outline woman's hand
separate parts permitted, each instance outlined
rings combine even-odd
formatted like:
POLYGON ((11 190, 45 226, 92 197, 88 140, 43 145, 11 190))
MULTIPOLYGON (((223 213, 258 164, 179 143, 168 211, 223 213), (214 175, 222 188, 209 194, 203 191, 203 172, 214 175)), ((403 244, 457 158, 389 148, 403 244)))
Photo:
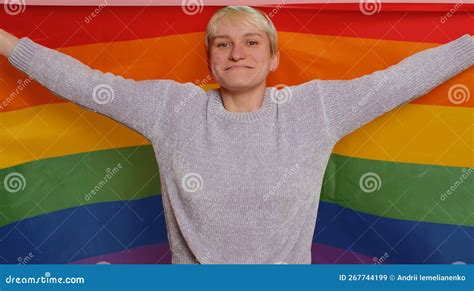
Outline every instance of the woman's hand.
POLYGON ((7 57, 8 57, 11 51, 12 51, 19 39, 13 35, 7 32, 2 29, 0 29, 0 55, 7 57))

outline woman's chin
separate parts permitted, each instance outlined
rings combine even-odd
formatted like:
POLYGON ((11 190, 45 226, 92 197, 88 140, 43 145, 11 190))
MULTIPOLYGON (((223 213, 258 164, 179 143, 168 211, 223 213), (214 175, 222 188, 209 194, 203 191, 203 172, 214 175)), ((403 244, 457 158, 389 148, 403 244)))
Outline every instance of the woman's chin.
POLYGON ((235 91, 251 88, 254 86, 256 86, 250 81, 252 80, 243 80, 235 79, 230 82, 226 82, 225 87, 231 90, 237 90, 235 91))

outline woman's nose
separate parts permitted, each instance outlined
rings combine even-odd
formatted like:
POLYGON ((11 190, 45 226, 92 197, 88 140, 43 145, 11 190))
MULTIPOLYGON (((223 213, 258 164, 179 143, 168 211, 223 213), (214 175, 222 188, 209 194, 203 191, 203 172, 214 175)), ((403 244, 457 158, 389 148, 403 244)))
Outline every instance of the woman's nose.
POLYGON ((235 47, 234 45, 230 53, 229 58, 230 59, 236 61, 245 58, 245 55, 244 51, 241 46, 236 45, 235 47))

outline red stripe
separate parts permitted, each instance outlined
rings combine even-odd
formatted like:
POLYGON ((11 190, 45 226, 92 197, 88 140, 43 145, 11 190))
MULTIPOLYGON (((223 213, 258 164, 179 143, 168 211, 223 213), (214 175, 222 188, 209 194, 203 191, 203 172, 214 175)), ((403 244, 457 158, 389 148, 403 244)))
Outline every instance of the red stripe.
MULTIPOLYGON (((459 3, 381 3, 381 10, 386 12, 391 11, 403 11, 401 12, 410 11, 426 12, 429 11, 437 11, 446 12, 457 6, 456 10, 465 12, 468 11, 474 11, 474 5, 465 3, 461 5, 456 5, 459 3)), ((332 4, 288 4, 283 7, 287 8, 304 9, 310 8, 324 11, 334 11, 347 10, 360 11, 360 3, 334 3, 332 4)))
MULTIPOLYGON (((57 6, 28 6, 24 13, 13 16, 6 13, 3 8, 0 12, 0 27, 18 36, 28 36, 42 44, 53 48, 103 42, 130 40, 185 33, 204 31, 208 20, 219 7, 206 6, 201 13, 191 16, 182 12, 181 7, 172 6, 132 7, 107 7, 103 8, 86 6, 77 7, 57 6), (98 12, 97 16, 93 17, 93 12, 98 12), (90 21, 85 20, 89 17, 90 21)), ((261 7, 266 12, 278 11, 272 18, 278 31, 283 31, 330 35, 423 42, 446 43, 466 33, 474 34, 474 4, 463 4, 448 18, 448 12, 454 8, 456 4, 383 4, 380 13, 369 16, 361 14, 358 4, 314 4, 286 5, 281 8, 276 7, 261 7)))

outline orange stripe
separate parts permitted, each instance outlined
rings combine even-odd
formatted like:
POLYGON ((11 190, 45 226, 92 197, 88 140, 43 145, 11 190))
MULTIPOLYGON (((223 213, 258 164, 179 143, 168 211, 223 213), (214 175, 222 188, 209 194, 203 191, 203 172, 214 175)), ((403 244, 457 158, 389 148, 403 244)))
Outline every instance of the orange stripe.
MULTIPOLYGON (((349 79, 364 75, 396 63, 416 52, 437 46, 437 44, 407 42, 343 37, 319 36, 296 33, 279 33, 281 53, 280 69, 269 77, 268 86, 283 83, 289 85, 302 83, 315 78, 326 79, 349 79)), ((63 52, 99 70, 108 71, 138 80, 147 79, 172 79, 182 82, 197 82, 207 79, 209 73, 207 67, 203 38, 203 33, 191 33, 187 34, 148 39, 86 45, 59 49, 63 52)), ((25 74, 20 74, 4 64, 1 68, 0 78, 4 79, 7 83, 0 86, 0 92, 4 99, 0 103, 0 111, 10 111, 36 105, 63 101, 33 82, 13 98, 9 98, 13 92, 18 91, 18 79, 25 78, 25 74)), ((474 107, 474 98, 470 98, 467 102, 460 104, 452 104, 448 98, 449 88, 455 84, 461 83, 470 88, 474 87, 473 68, 444 83, 428 94, 414 101, 417 104, 474 107)))

